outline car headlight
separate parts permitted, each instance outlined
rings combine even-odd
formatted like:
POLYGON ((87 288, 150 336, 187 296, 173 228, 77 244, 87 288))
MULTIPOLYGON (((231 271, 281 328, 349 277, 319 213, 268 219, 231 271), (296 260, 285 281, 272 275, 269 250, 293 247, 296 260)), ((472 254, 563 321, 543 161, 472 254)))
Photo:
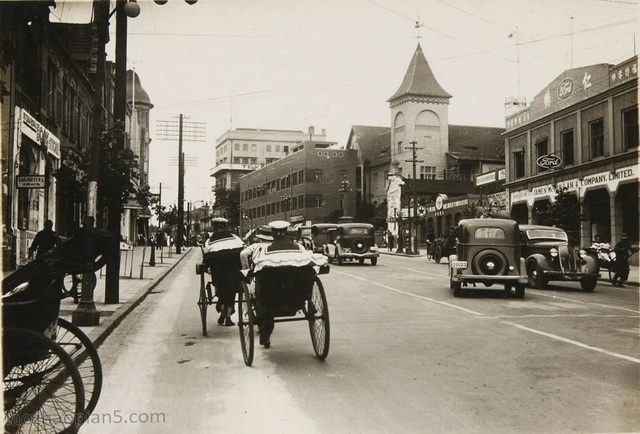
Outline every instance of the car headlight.
POLYGON ((550 251, 550 255, 553 257, 557 257, 558 255, 558 250, 555 248, 551 248, 550 251))
POLYGON ((585 250, 581 249, 579 251, 579 255, 581 259, 585 259, 587 256, 587 252, 585 250))
POLYGON ((376 246, 371 246, 370 248, 370 252, 371 251, 375 252, 378 251, 378 247, 376 246))

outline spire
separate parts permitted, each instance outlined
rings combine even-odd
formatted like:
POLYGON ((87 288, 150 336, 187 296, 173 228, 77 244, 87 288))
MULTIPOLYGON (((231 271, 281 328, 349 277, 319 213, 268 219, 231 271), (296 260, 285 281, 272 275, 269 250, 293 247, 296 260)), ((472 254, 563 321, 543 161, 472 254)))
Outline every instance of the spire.
POLYGON ((402 83, 399 88, 392 97, 386 101, 390 102, 406 95, 451 98, 451 95, 446 92, 438 83, 423 53, 422 49, 419 43, 417 47, 402 83))

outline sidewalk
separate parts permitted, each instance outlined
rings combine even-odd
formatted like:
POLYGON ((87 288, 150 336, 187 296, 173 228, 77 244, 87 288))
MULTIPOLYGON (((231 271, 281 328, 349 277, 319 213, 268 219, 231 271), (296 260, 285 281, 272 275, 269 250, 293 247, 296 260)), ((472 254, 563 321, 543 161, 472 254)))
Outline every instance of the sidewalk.
MULTIPOLYGON (((394 251, 388 251, 387 248, 380 248, 380 253, 386 255, 402 256, 407 257, 425 260, 426 262, 426 248, 420 248, 419 251, 420 251, 419 255, 414 254, 398 253, 394 247, 394 251)), ((625 282, 625 286, 640 287, 640 267, 632 265, 630 267, 629 279, 625 282)), ((609 278, 607 270, 601 270, 599 281, 602 282, 609 282, 609 278)), ((443 263, 446 263, 446 260, 443 260, 443 263)))
MULTIPOLYGON (((190 251, 193 247, 183 248, 181 255, 175 253, 175 247, 171 248, 167 247, 162 250, 162 259, 159 250, 155 250, 155 266, 149 266, 150 254, 151 247, 135 246, 132 251, 121 251, 121 261, 119 285, 119 304, 105 304, 105 284, 104 269, 96 272, 97 282, 94 292, 95 308, 101 313, 98 326, 81 326, 81 328, 97 346, 118 326, 124 317, 136 307, 190 251), (144 265, 141 271, 143 261, 144 265)), ((72 315, 77 307, 72 298, 66 298, 61 301, 60 317, 72 322, 72 315)))

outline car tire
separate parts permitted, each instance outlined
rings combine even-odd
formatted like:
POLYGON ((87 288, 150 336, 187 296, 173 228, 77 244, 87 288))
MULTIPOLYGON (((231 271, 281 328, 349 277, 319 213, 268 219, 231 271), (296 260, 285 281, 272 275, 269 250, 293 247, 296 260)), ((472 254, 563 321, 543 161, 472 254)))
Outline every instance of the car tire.
POLYGON ((452 280, 450 284, 453 290, 453 293, 454 297, 462 297, 463 295, 462 287, 461 282, 454 282, 452 280))
POLYGON ((377 264, 377 259, 379 258, 374 257, 372 258, 371 259, 371 264, 372 266, 376 266, 377 264))
POLYGON ((365 260, 364 258, 359 258, 358 260, 360 265, 364 264, 365 260))
POLYGON ((531 264, 527 267, 528 283, 531 288, 538 289, 543 289, 546 287, 547 283, 543 276, 542 272, 540 268, 537 263, 535 264, 531 264))
POLYGON ((597 284, 597 278, 591 277, 584 277, 580 282, 582 290, 586 292, 593 292, 597 284))
POLYGON ((525 292, 525 286, 521 284, 517 284, 515 288, 515 294, 516 298, 520 298, 520 299, 524 298, 525 292))
POLYGON ((505 284, 504 290, 506 298, 511 296, 512 288, 512 284, 508 283, 510 284, 505 284))
POLYGON ((336 256, 336 261, 338 265, 342 265, 343 264, 343 260, 342 257, 338 256, 336 256))
POLYGON ((494 249, 486 249, 481 251, 473 257, 472 267, 473 273, 485 276, 496 276, 505 275, 508 262, 503 253, 494 249))
POLYGON ((367 240, 361 238, 357 238, 352 241, 351 246, 352 252, 359 254, 363 254, 369 251, 369 246, 367 240))

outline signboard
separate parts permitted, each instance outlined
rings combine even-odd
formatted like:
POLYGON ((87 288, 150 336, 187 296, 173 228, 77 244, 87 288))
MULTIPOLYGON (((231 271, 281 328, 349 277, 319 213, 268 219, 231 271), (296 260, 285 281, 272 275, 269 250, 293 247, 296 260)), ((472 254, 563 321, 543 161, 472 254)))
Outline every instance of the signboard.
POLYGON ((547 169, 561 167, 562 165, 562 161, 560 157, 551 154, 549 155, 543 155, 537 158, 536 162, 538 166, 547 169))
POLYGON ((16 184, 17 188, 22 189, 26 189, 45 188, 45 176, 39 175, 26 175, 22 176, 16 176, 16 184))

